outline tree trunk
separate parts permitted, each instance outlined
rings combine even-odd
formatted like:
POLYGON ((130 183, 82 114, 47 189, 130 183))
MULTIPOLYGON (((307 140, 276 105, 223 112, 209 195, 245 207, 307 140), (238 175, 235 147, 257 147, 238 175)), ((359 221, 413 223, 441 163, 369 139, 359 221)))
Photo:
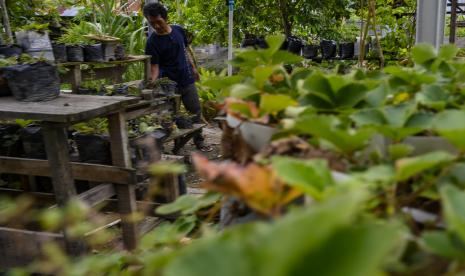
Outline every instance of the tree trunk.
POLYGON ((281 15, 284 33, 286 36, 290 36, 292 33, 292 22, 290 22, 289 17, 289 7, 287 1, 288 0, 280 0, 278 1, 280 13, 281 15))
POLYGON ((5 0, 0 0, 0 6, 2 11, 3 25, 8 38, 7 44, 11 44, 14 42, 10 24, 9 19, 8 13, 5 0))

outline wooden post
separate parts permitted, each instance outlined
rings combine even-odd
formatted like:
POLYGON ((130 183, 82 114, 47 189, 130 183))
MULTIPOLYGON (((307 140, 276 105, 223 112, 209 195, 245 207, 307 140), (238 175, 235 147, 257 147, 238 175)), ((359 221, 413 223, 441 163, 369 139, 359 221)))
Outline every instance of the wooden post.
POLYGON ((451 12, 450 27, 450 31, 449 42, 452 44, 454 44, 456 40, 456 36, 457 20, 457 7, 458 1, 456 0, 450 0, 451 4, 451 12))
POLYGON ((5 0, 0 0, 0 6, 2 11, 3 23, 5 30, 6 33, 9 41, 7 41, 7 44, 13 44, 14 41, 12 32, 10 24, 9 19, 7 8, 5 0))
MULTIPOLYGON (((43 123, 43 135, 48 161, 51 169, 51 173, 55 197, 58 206, 63 207, 72 199, 76 197, 76 192, 70 162, 67 136, 65 127, 61 125, 43 123)), ((76 256, 81 255, 86 252, 86 246, 81 240, 70 240, 65 230, 64 235, 66 244, 67 252, 72 255, 76 256)))
POLYGON ((144 79, 147 84, 151 79, 151 58, 147 58, 144 63, 144 70, 145 68, 144 79))
POLYGON ((71 81, 72 89, 72 93, 76 93, 78 92, 78 88, 81 86, 82 82, 82 73, 80 67, 80 65, 74 65, 71 70, 71 76, 72 80, 71 81))
MULTIPOLYGON (((135 197, 135 183, 131 183, 127 185, 116 185, 116 189, 118 198, 118 205, 119 211, 122 217, 122 232, 124 245, 127 250, 132 250, 136 248, 138 236, 137 224, 129 217, 137 211, 137 207, 135 197)), ((131 167, 131 163, 128 145, 128 139, 126 129, 126 122, 122 113, 117 113, 108 116, 112 158, 113 165, 121 167, 131 167)))

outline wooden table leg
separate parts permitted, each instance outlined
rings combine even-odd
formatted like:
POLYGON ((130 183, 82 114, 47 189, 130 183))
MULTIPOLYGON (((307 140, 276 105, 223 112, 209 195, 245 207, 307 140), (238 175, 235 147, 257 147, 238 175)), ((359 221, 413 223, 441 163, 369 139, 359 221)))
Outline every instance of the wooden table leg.
POLYGON ((150 81, 151 77, 151 60, 152 59, 148 58, 144 61, 144 80, 146 84, 150 81))
MULTIPOLYGON (((122 217, 122 228, 123 240, 126 250, 132 250, 136 248, 138 236, 137 227, 136 223, 130 218, 130 215, 136 212, 137 208, 135 194, 135 183, 130 183, 127 185, 116 185, 118 200, 118 205, 119 211, 122 217)), ((128 139, 126 129, 126 122, 122 113, 111 114, 108 118, 110 135, 112 159, 113 165, 121 167, 131 167, 130 152, 129 154, 128 139)))
MULTIPOLYGON (((68 146, 68 141, 66 133, 66 127, 60 125, 48 124, 44 124, 43 129, 43 135, 48 161, 50 165, 54 192, 57 204, 61 207, 64 207, 71 199, 76 198, 76 191, 70 163, 69 151, 68 146)), ((86 252, 86 247, 83 241, 69 239, 65 230, 64 235, 68 253, 72 255, 80 255, 86 252)))

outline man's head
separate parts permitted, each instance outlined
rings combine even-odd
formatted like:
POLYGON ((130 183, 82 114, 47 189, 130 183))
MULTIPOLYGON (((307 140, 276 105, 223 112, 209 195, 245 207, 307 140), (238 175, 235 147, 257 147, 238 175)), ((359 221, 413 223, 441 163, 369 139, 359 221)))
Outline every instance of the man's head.
POLYGON ((169 28, 169 26, 167 22, 168 17, 167 16, 167 11, 165 7, 161 4, 159 3, 149 3, 144 6, 143 11, 144 15, 147 19, 150 25, 155 29, 156 33, 161 34, 168 32, 169 28))

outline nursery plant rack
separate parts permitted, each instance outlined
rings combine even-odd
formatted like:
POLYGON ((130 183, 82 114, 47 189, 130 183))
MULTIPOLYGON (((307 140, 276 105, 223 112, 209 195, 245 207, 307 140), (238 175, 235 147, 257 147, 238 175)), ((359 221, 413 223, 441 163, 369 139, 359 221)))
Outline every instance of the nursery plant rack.
MULTIPOLYGON (((80 95, 69 95, 63 94, 56 99, 46 102, 32 103, 20 102, 11 97, 4 97, 0 103, 0 119, 23 119, 40 121, 43 127, 43 133, 48 160, 42 160, 6 157, 0 157, 0 172, 23 175, 50 176, 52 180, 55 200, 58 206, 63 206, 73 198, 78 198, 89 206, 94 206, 116 195, 118 196, 117 204, 121 219, 123 242, 126 249, 131 250, 136 247, 138 238, 138 229, 136 223, 127 219, 127 216, 137 210, 134 188, 136 181, 136 171, 132 169, 128 147, 128 140, 124 115, 126 106, 137 102, 138 98, 130 97, 115 97, 80 95), (102 116, 107 116, 109 124, 113 165, 109 166, 79 163, 71 163, 68 150, 68 142, 66 132, 68 126, 83 121, 102 116), (73 180, 84 180, 103 183, 77 196, 73 180)), ((80 255, 86 249, 81 242, 68 239, 66 233, 48 233, 0 227, 0 266, 17 265, 31 260, 34 255, 40 253, 42 245, 46 242, 54 240, 66 247, 69 254, 80 255), (18 248, 25 250, 18 255, 18 248)))

